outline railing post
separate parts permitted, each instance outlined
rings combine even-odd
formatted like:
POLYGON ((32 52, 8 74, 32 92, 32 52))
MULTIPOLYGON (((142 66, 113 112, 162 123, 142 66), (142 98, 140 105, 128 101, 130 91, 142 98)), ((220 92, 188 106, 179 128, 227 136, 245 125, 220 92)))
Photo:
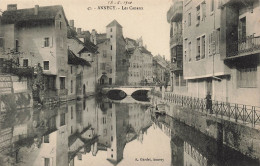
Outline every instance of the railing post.
POLYGON ((237 122, 237 112, 238 106, 239 105, 235 104, 235 122, 237 122))
POLYGON ((243 115, 242 120, 244 124, 245 122, 245 115, 246 107, 247 106, 243 105, 243 113, 242 117, 243 115))
POLYGON ((231 117, 230 112, 231 106, 232 105, 228 104, 228 118, 230 121, 230 115, 231 117))
POLYGON ((221 112, 221 117, 223 120, 223 112, 224 104, 225 103, 221 102, 221 108, 220 106, 221 112))
POLYGON ((255 108, 256 107, 252 106, 252 109, 253 113, 252 111, 253 116, 252 121, 253 119, 252 126, 255 127, 255 121, 256 123, 255 118, 255 112, 256 114, 255 108))

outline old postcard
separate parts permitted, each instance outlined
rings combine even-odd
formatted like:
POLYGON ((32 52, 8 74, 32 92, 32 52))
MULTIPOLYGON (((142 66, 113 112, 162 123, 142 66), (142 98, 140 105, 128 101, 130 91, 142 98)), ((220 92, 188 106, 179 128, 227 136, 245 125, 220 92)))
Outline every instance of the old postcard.
POLYGON ((145 166, 260 166, 260 62, 259 58, 260 52, 260 0, 18 0, 0 0, 0 166, 145 166))

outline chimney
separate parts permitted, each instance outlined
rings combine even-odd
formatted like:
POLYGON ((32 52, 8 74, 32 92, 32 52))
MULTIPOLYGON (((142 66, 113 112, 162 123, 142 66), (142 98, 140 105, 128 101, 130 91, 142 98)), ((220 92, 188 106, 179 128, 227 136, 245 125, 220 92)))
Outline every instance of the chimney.
POLYGON ((70 27, 73 28, 74 28, 74 20, 70 20, 69 23, 70 27))
POLYGON ((77 33, 80 34, 81 34, 81 28, 77 28, 77 33))
POLYGON ((39 5, 35 5, 34 11, 34 15, 38 15, 39 11, 39 5))
POLYGON ((7 7, 7 11, 13 11, 17 10, 17 4, 8 4, 7 7))

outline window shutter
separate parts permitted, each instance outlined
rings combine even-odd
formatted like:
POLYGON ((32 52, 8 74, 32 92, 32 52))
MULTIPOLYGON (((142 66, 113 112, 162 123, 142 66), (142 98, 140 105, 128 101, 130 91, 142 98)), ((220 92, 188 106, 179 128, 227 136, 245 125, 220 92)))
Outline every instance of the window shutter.
POLYGON ((212 54, 215 54, 216 52, 216 40, 217 34, 216 36, 216 32, 215 29, 212 33, 212 54))
POLYGON ((50 41, 51 39, 50 43, 50 47, 53 47, 53 37, 50 37, 50 41))
POLYGON ((42 48, 45 47, 45 39, 43 37, 42 41, 41 45, 42 43, 42 48))
POLYGON ((238 39, 241 39, 242 37, 242 24, 241 20, 239 20, 238 33, 238 39))

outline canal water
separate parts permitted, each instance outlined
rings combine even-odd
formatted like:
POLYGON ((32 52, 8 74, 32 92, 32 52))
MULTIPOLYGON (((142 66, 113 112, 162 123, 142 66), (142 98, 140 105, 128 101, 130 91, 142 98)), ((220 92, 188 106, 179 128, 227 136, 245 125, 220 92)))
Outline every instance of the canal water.
POLYGON ((52 106, 38 106, 37 108, 15 109, 11 104, 6 105, 5 112, 1 112, 0 161, 1 166, 9 165, 22 166, 105 166, 113 165, 124 166, 220 166, 255 166, 259 165, 259 160, 250 158, 234 150, 227 147, 218 145, 216 141, 208 137, 191 127, 187 126, 180 122, 169 116, 155 116, 150 101, 146 100, 139 101, 129 98, 122 100, 111 100, 104 97, 101 98, 89 97, 88 98, 52 106))

